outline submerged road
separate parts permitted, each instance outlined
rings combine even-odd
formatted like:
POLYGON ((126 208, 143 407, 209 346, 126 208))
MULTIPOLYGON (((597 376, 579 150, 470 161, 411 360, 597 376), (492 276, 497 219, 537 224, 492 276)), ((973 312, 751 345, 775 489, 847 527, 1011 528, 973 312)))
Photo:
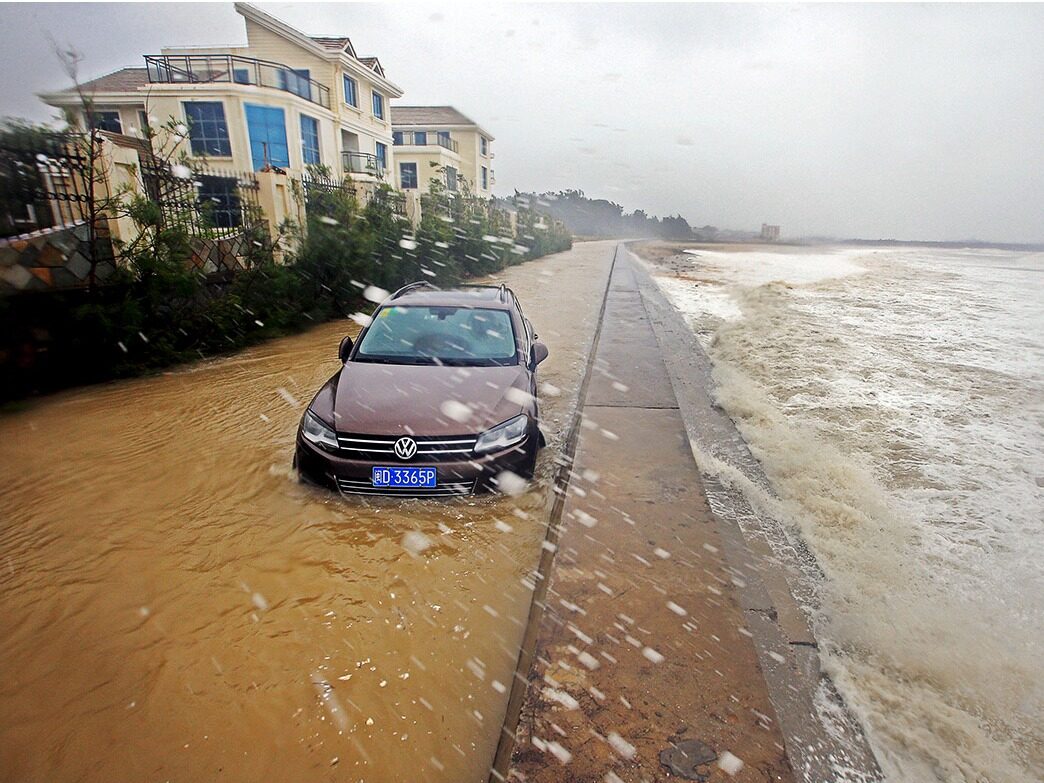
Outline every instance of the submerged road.
POLYGON ((532 575, 542 550, 555 456, 563 448, 600 310, 616 243, 595 242, 503 272, 552 355, 540 368, 542 421, 548 440, 532 490, 515 499, 486 496, 447 502, 345 499, 296 483, 290 472, 295 427, 310 397, 337 368, 338 340, 355 329, 350 322, 332 323, 228 357, 152 377, 53 395, 0 419, 0 688, 0 781, 218 780, 485 781, 497 743, 532 595, 532 575))

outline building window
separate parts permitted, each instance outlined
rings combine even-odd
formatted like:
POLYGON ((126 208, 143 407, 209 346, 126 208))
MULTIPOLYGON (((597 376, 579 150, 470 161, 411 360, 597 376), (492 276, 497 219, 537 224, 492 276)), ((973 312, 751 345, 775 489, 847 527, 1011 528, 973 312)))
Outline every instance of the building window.
POLYGON ((402 131, 393 131, 393 145, 400 146, 404 144, 404 135, 402 131))
POLYGON ((488 155, 488 141, 486 137, 480 135, 480 147, 481 155, 486 156, 488 155))
POLYGON ((358 102, 357 95, 358 91, 357 86, 357 82, 349 76, 345 75, 343 76, 344 96, 345 103, 354 107, 358 107, 358 102))
POLYGON ((247 104, 245 106, 252 161, 255 170, 263 169, 267 165, 283 168, 289 168, 289 151, 283 110, 279 108, 247 104))
POLYGON ((106 131, 116 133, 122 133, 122 126, 118 111, 93 111, 93 125, 96 130, 106 131))
POLYGON ((379 119, 384 119, 384 97, 378 92, 374 91, 372 94, 372 100, 373 116, 379 119))
POLYGON ((488 171, 487 167, 483 166, 481 168, 481 186, 483 190, 488 190, 488 171))
POLYGON ((319 165, 321 162, 319 138, 319 128, 318 121, 311 117, 302 114, 300 118, 301 126, 302 150, 303 162, 307 165, 319 165))
POLYGON ((418 185, 417 163, 400 163, 400 185, 401 189, 416 189, 418 185))
POLYGON ((242 225, 242 215, 237 178, 206 175, 201 175, 197 177, 200 184, 198 191, 198 200, 200 212, 214 228, 234 228, 242 225))
POLYGON ((282 69, 278 71, 279 83, 279 88, 304 98, 311 101, 311 94, 310 71, 307 69, 282 69))
POLYGON ((413 134, 413 144, 423 146, 427 144, 427 131, 415 131, 413 134))
POLYGON ((186 117, 189 122, 189 130, 191 150, 194 155, 207 155, 223 157, 231 157, 232 153, 228 129, 222 102, 186 102, 184 106, 186 117))
POLYGON ((145 136, 147 130, 150 126, 149 118, 146 111, 140 109, 137 113, 140 131, 142 136, 145 136))
POLYGON ((448 191, 457 191, 457 177, 458 173, 456 168, 447 166, 445 170, 446 172, 446 183, 448 191))
POLYGON ((380 175, 387 167, 387 145, 376 141, 375 146, 375 155, 378 165, 378 174, 380 175))
POLYGON ((450 143, 451 137, 449 131, 438 131, 437 134, 440 145, 448 149, 451 147, 450 143))
POLYGON ((249 69, 243 68, 233 68, 233 81, 238 84, 251 84, 250 72, 249 69))

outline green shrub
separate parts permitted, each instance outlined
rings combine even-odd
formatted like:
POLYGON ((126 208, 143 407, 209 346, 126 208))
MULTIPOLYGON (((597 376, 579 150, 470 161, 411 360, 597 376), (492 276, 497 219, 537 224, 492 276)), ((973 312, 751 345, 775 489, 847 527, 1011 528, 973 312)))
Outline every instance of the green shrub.
POLYGON ((115 278, 93 289, 35 293, 0 298, 0 327, 4 336, 0 350, 0 399, 10 399, 69 386, 137 375, 180 362, 231 351, 261 340, 373 307, 361 295, 367 284, 391 290, 418 279, 444 285, 497 272, 509 265, 571 247, 571 238, 562 225, 529 209, 519 210, 517 232, 513 232, 508 213, 472 195, 465 182, 453 197, 437 186, 423 197, 423 217, 416 231, 395 209, 401 195, 383 186, 364 205, 351 189, 331 184, 298 193, 307 203, 307 226, 286 226, 287 233, 298 240, 297 251, 281 264, 276 263, 266 236, 248 242, 247 268, 234 274, 207 277, 191 266, 191 239, 183 228, 165 226, 155 205, 144 199, 130 203, 128 210, 147 238, 124 250, 122 266, 115 278))

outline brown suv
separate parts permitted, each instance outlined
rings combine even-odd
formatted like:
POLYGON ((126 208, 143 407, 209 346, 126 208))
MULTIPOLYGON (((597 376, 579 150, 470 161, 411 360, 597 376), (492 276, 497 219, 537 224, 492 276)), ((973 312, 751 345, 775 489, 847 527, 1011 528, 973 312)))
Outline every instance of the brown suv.
POLYGON ((531 479, 542 438, 538 425, 536 367, 549 354, 545 345, 538 341, 513 292, 504 286, 463 286, 441 290, 428 283, 413 283, 395 292, 379 305, 355 343, 345 336, 338 351, 344 366, 316 393, 298 429, 295 463, 302 477, 345 493, 427 496, 468 494, 489 485, 512 486, 522 484, 516 476, 531 479))

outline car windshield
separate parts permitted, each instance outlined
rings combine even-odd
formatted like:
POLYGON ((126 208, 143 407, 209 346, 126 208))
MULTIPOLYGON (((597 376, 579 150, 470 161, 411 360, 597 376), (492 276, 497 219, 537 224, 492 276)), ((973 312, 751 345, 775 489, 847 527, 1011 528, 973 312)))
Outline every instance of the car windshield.
POLYGON ((446 364, 458 366, 499 366, 516 364, 518 360, 513 326, 508 311, 495 309, 445 306, 396 306, 380 308, 361 340, 354 357, 355 361, 403 364, 446 364))

